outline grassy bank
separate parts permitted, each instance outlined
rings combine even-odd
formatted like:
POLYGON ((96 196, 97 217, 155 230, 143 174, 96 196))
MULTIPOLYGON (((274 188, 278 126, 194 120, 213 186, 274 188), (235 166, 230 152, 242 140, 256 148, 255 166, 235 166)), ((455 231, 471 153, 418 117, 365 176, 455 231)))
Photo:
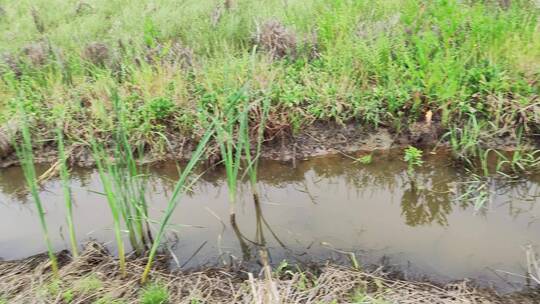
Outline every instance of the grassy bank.
MULTIPOLYGON (((468 154, 467 145, 501 138, 517 143, 522 138, 534 137, 539 131, 540 9, 537 2, 524 0, 498 1, 417 0, 363 1, 339 0, 277 1, 236 0, 218 1, 143 1, 113 2, 97 0, 77 1, 26 1, 0 1, 0 50, 2 61, 0 88, 0 122, 10 122, 21 103, 31 118, 35 146, 42 147, 53 144, 56 112, 63 112, 65 141, 89 148, 91 138, 110 142, 114 128, 112 92, 117 92, 126 105, 126 131, 132 145, 141 146, 154 155, 163 155, 171 141, 177 148, 184 139, 197 139, 212 117, 224 117, 233 101, 240 99, 260 104, 263 100, 270 105, 265 137, 294 133, 316 121, 350 122, 363 127, 386 127, 396 134, 434 134, 435 139, 453 140, 453 149, 468 154)), ((262 111, 255 106, 250 113, 249 127, 256 126, 262 111)))
MULTIPOLYGON (((60 255, 60 278, 54 278, 49 271, 50 265, 45 257, 39 256, 15 262, 0 262, 0 279, 1 295, 10 299, 10 303, 71 303, 118 304, 133 303, 154 304, 177 303, 344 303, 369 304, 412 303, 524 303, 538 303, 534 294, 520 294, 498 295, 493 291, 477 289, 464 281, 443 286, 438 286, 425 282, 404 281, 388 275, 381 271, 370 272, 334 265, 325 265, 318 269, 312 270, 290 267, 279 267, 268 276, 262 276, 239 269, 208 269, 195 272, 171 272, 162 267, 152 273, 152 282, 144 287, 139 284, 138 279, 143 270, 145 261, 141 259, 128 259, 129 275, 123 277, 118 270, 118 262, 112 257, 98 244, 88 244, 79 257, 73 260, 66 256, 60 255)), ((160 257, 162 265, 166 264, 166 257, 160 257)))

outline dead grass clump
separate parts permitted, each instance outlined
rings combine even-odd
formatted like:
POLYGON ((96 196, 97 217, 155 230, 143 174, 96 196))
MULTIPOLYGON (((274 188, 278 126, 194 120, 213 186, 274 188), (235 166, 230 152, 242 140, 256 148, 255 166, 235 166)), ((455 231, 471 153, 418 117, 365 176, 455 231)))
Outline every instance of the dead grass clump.
POLYGON ((173 42, 169 44, 163 44, 159 43, 154 47, 147 50, 145 57, 146 61, 150 64, 155 64, 159 63, 165 65, 187 69, 193 67, 193 56, 194 58, 193 50, 190 48, 185 46, 179 42, 173 42))
POLYGON ((0 55, 0 74, 2 74, 6 73, 10 71, 17 77, 21 77, 22 73, 19 63, 16 57, 11 54, 7 53, 0 55))
POLYGON ((264 51, 270 54, 271 58, 278 59, 288 56, 295 57, 296 55, 298 45, 297 36, 294 31, 290 30, 277 20, 272 19, 263 23, 262 25, 257 25, 257 28, 254 37, 255 44, 264 51))
MULTIPOLYGON (((308 272, 287 272, 281 275, 265 273, 266 275, 222 268, 215 268, 186 273, 167 270, 167 257, 161 256, 152 275, 152 280, 165 286, 168 290, 170 303, 348 303, 362 301, 389 303, 432 303, 436 304, 501 303, 537 303, 538 298, 527 295, 513 295, 499 296, 492 292, 475 289, 465 281, 441 287, 432 284, 391 279, 379 271, 369 273, 341 266, 329 265, 323 266, 316 274, 308 272)), ((0 295, 10 303, 55 303, 68 293, 72 296, 69 304, 93 303, 107 299, 108 303, 118 299, 130 303, 136 303, 141 290, 140 279, 146 260, 142 258, 128 260, 129 273, 124 277, 119 271, 118 262, 101 244, 89 243, 78 259, 72 260, 64 253, 59 255, 61 265, 58 280, 51 277, 50 265, 45 254, 14 262, 0 262, 0 295), (89 278, 100 283, 90 288, 81 288, 83 282, 88 282, 89 278)))
POLYGON ((102 67, 106 66, 109 61, 110 61, 111 57, 110 51, 107 45, 103 43, 99 42, 94 42, 87 45, 83 50, 82 57, 86 60, 94 65, 102 67))
POLYGON ((35 67, 39 67, 44 66, 48 61, 50 53, 51 55, 51 50, 48 44, 44 41, 41 41, 30 44, 23 48, 22 52, 26 60, 30 63, 35 67))

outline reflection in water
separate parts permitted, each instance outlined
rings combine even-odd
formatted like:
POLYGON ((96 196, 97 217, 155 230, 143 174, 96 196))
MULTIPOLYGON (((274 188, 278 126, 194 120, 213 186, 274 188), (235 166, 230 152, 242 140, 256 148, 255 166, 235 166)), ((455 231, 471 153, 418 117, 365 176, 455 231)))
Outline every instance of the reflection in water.
MULTIPOLYGON (((529 243, 540 245, 539 227, 540 208, 537 203, 540 192, 540 179, 536 176, 510 182, 499 179, 489 179, 491 203, 476 213, 470 200, 459 199, 467 189, 467 175, 450 166, 445 155, 427 155, 424 166, 416 171, 413 184, 406 175, 406 163, 393 153, 378 153, 371 165, 363 165, 338 157, 328 157, 299 162, 295 168, 286 163, 265 161, 261 163, 258 186, 261 196, 253 196, 248 183, 240 185, 236 216, 230 219, 224 171, 219 168, 205 172, 181 202, 172 219, 168 235, 177 242, 170 248, 178 259, 178 265, 193 267, 237 258, 265 265, 266 261, 277 264, 284 258, 300 260, 343 259, 343 253, 353 253, 365 263, 376 262, 384 257, 392 265, 398 266, 408 275, 424 275, 442 281, 468 277, 495 284, 502 288, 510 288, 500 277, 503 271, 524 274, 526 270, 522 246, 529 243)), ((33 204, 23 204, 28 197, 22 190, 25 181, 19 168, 8 168, 0 172, 0 255, 7 260, 44 252, 39 226, 33 204)), ((81 241, 95 239, 109 244, 114 239, 111 229, 112 223, 105 198, 97 193, 102 191, 96 171, 87 169, 73 170, 74 216, 78 237, 81 241)), ((152 166, 148 196, 150 218, 160 219, 178 175, 175 164, 163 163, 152 166)), ((65 213, 59 181, 51 180, 44 185, 42 195, 54 244, 58 250, 69 246, 62 236, 65 213)), ((523 284, 522 277, 506 276, 512 283, 523 284)), ((38 169, 45 172, 46 166, 38 169)))

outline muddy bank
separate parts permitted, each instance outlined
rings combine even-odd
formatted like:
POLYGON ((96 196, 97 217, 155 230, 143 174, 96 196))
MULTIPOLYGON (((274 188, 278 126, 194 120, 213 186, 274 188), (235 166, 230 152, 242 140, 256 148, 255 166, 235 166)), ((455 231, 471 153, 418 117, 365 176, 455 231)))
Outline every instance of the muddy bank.
MULTIPOLYGON (((364 126, 357 122, 351 122, 346 124, 318 121, 303 128, 297 132, 282 130, 268 137, 263 144, 262 155, 264 159, 284 161, 344 153, 351 154, 358 152, 369 152, 377 150, 385 150, 412 145, 419 147, 432 146, 447 146, 447 142, 444 137, 444 131, 438 123, 432 123, 423 122, 414 124, 405 131, 400 133, 386 127, 373 128, 364 126)), ((168 160, 185 160, 189 159, 197 144, 197 139, 192 135, 170 132, 167 135, 167 145, 164 152, 156 153, 150 146, 146 147, 147 153, 143 159, 144 163, 168 160)), ((512 136, 505 134, 500 136, 493 136, 479 144, 488 148, 493 148, 507 150, 515 149, 518 145, 531 149, 538 147, 532 138, 528 140, 530 144, 526 145, 512 136)), ((81 143, 75 143, 68 149, 70 164, 85 167, 93 166, 94 162, 91 153, 90 147, 81 143)), ((8 136, 0 128, 0 167, 7 167, 18 164, 18 160, 8 136)), ((50 163, 56 161, 57 157, 56 147, 53 140, 35 150, 35 162, 40 163, 50 163)), ((209 162, 213 162, 219 159, 219 151, 215 141, 208 150, 207 155, 209 162)), ((12 124, 9 129, 13 130, 12 124)))
MULTIPOLYGON (((492 290, 475 288, 473 283, 465 281, 440 286, 426 282, 401 280, 398 275, 388 273, 381 269, 366 271, 330 264, 314 266, 304 270, 289 268, 274 269, 270 275, 256 272, 249 272, 241 267, 235 269, 227 268, 209 268, 184 272, 170 270, 167 266, 167 256, 160 256, 151 280, 165 286, 169 294, 169 303, 350 303, 376 299, 390 303, 531 303, 539 303, 540 295, 533 292, 524 292, 501 295, 492 290)), ((95 303, 100 300, 104 303, 136 303, 141 291, 140 277, 144 267, 145 259, 131 258, 128 263, 128 272, 126 276, 119 274, 117 260, 107 252, 104 247, 96 243, 89 243, 80 257, 72 260, 66 252, 59 255, 61 265, 58 278, 52 276, 46 255, 40 255, 13 262, 0 262, 0 296, 9 303, 66 303, 66 295, 69 294, 69 303, 95 303), (90 288, 81 288, 82 283, 90 280, 99 281, 90 288)))

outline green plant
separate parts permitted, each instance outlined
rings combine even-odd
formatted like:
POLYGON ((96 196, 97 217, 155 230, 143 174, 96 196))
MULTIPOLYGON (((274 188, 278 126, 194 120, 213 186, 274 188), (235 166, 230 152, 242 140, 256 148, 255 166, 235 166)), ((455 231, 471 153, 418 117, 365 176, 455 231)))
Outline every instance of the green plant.
POLYGON ((145 287, 141 292, 140 296, 139 296, 141 304, 165 304, 169 303, 169 293, 166 287, 162 285, 157 283, 153 283, 145 287))
POLYGON ((28 124, 28 118, 22 106, 20 107, 21 127, 21 133, 22 137, 20 143, 15 143, 15 149, 21 165, 27 185, 36 207, 40 222, 51 265, 52 271, 54 276, 57 276, 58 272, 58 265, 56 256, 50 239, 45 215, 45 211, 40 197, 37 177, 34 164, 34 160, 32 148, 32 144, 30 132, 30 128, 28 124))
POLYGON ((186 191, 186 185, 188 181, 188 177, 191 175, 192 171, 201 158, 210 139, 213 135, 215 131, 213 123, 211 124, 199 142, 189 161, 183 169, 175 186, 172 194, 167 204, 167 207, 163 216, 160 222, 159 228, 156 234, 149 252, 148 261, 145 267, 145 269, 141 278, 142 284, 147 281, 153 262, 159 247, 166 228, 172 215, 178 204, 182 194, 186 191))
POLYGON ((423 153, 420 149, 410 146, 404 150, 404 161, 407 162, 407 167, 408 165, 407 171, 409 175, 413 175, 414 173, 415 167, 421 166, 423 163, 422 157, 423 153))
MULTIPOLYGON (((226 170, 226 176, 228 191, 229 205, 231 221, 234 221, 237 190, 239 176, 243 153, 249 149, 244 147, 249 144, 248 131, 248 125, 247 114, 248 108, 245 99, 244 91, 240 90, 231 95, 227 100, 228 106, 219 118, 214 120, 216 124, 216 138, 219 144, 222 160, 226 170)), ((252 176, 254 176, 254 170, 252 170, 252 176)))
POLYGON ((146 188, 146 181, 145 174, 140 172, 132 147, 129 142, 126 127, 125 109, 124 104, 115 91, 111 97, 113 101, 113 112, 115 121, 114 138, 114 145, 109 149, 92 139, 93 155, 110 209, 113 216, 113 222, 122 272, 125 272, 125 254, 121 231, 122 221, 125 226, 131 245, 139 255, 143 255, 146 249, 151 245, 152 239, 148 222, 148 210, 145 196, 146 188))
POLYGON ((117 299, 109 295, 106 295, 102 297, 93 302, 93 304, 126 304, 127 302, 121 299, 117 299))
POLYGON ((68 227, 70 243, 73 257, 78 257, 78 244, 76 239, 76 235, 73 220, 73 209, 72 194, 70 185, 70 181, 69 172, 67 166, 67 162, 64 143, 64 137, 62 129, 59 127, 57 127, 56 132, 56 137, 58 148, 58 153, 59 169, 62 186, 67 214, 66 215, 66 219, 68 227))
POLYGON ((369 154, 362 156, 355 160, 355 162, 358 162, 364 165, 367 165, 372 163, 373 156, 371 155, 373 154, 369 154))
POLYGON ((90 274, 90 275, 83 278, 75 282, 73 288, 74 291, 81 294, 87 294, 96 292, 100 290, 103 286, 103 284, 99 277, 93 274, 90 274))
POLYGON ((150 118, 155 120, 159 120, 167 118, 172 112, 174 108, 174 103, 169 98, 159 97, 151 100, 147 105, 148 109, 148 113, 150 118))
POLYGON ((115 237, 119 260, 121 274, 126 276, 126 265, 124 243, 123 244, 121 221, 121 207, 114 189, 113 182, 108 172, 112 172, 113 170, 112 165, 107 161, 107 157, 103 147, 94 141, 92 143, 93 155, 100 178, 113 220, 113 229, 115 237))
POLYGON ((373 296, 366 293, 360 290, 357 290, 351 300, 351 303, 358 304, 387 304, 391 303, 378 296, 373 296))
POLYGON ((70 289, 63 292, 62 293, 62 298, 65 303, 70 303, 74 300, 75 296, 74 295, 73 290, 70 289))

